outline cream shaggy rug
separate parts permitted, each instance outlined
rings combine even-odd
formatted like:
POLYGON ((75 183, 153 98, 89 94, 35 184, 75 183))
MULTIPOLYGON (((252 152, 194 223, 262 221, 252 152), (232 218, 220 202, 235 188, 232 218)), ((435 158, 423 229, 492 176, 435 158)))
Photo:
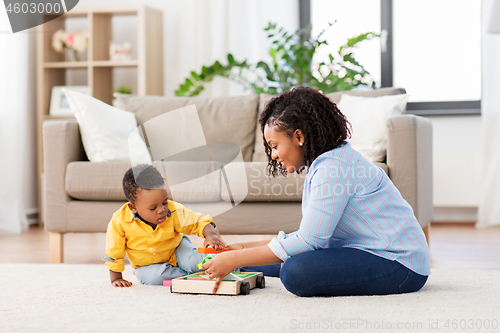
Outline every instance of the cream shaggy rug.
POLYGON ((265 289, 253 289, 248 296, 227 296, 172 294, 167 286, 142 286, 133 275, 131 268, 127 267, 124 276, 134 283, 133 287, 125 289, 114 288, 110 285, 108 272, 104 265, 93 265, 3 264, 0 268, 0 332, 201 332, 407 332, 500 332, 500 271, 455 271, 434 269, 426 285, 417 293, 401 295, 359 297, 300 298, 286 291, 278 278, 266 278, 267 285, 265 289))

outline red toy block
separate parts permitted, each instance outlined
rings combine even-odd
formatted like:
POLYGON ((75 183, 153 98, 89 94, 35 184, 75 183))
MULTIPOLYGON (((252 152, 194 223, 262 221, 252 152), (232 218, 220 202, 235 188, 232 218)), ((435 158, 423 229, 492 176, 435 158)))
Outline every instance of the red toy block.
POLYGON ((172 280, 164 280, 163 282, 163 286, 168 287, 172 286, 171 285, 172 280))

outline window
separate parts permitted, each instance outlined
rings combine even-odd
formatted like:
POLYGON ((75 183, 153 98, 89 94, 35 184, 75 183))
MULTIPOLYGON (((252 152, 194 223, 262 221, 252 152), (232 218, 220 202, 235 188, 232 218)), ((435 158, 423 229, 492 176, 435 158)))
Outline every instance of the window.
MULTIPOLYGON (((301 13, 301 25, 313 24, 313 35, 317 34, 331 22, 337 20, 330 33, 325 35, 327 42, 336 48, 348 38, 367 31, 374 31, 388 37, 363 42, 356 53, 356 57, 375 78, 378 87, 391 86, 404 87, 411 96, 407 112, 422 115, 466 114, 480 114, 481 84, 481 1, 459 0, 353 0, 346 2, 335 0, 299 0, 301 13)), ((320 52, 317 57, 325 56, 320 52)))
MULTIPOLYGON (((322 30, 328 29, 323 35, 324 39, 328 42, 328 46, 323 46, 316 51, 315 61, 319 61, 322 59, 328 59, 328 53, 335 54, 339 47, 345 44, 347 40, 362 33, 371 32, 380 33, 381 22, 380 19, 380 0, 353 0, 349 1, 339 0, 311 0, 311 10, 312 36, 317 36, 322 30), (352 12, 356 8, 364 8, 361 11, 352 12), (328 28, 328 23, 332 23, 337 21, 332 27, 328 28)), ((381 77, 381 51, 379 39, 375 38, 361 42, 355 54, 356 58, 373 77, 376 82, 380 83, 381 77)))
POLYGON ((459 0, 393 0, 393 7, 393 80, 395 86, 405 87, 411 95, 410 102, 459 101, 481 100, 481 44, 480 40, 481 32, 481 1, 459 0))

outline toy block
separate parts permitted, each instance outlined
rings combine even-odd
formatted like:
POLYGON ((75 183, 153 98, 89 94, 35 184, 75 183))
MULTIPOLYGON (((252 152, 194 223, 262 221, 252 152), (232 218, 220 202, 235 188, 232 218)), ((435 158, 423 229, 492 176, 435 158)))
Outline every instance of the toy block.
POLYGON ((163 282, 163 286, 168 287, 172 286, 171 285, 172 280, 164 280, 163 282))
POLYGON ((211 254, 215 254, 224 252, 229 251, 229 249, 225 249, 217 250, 212 249, 212 248, 201 247, 197 249, 198 251, 198 253, 211 254))

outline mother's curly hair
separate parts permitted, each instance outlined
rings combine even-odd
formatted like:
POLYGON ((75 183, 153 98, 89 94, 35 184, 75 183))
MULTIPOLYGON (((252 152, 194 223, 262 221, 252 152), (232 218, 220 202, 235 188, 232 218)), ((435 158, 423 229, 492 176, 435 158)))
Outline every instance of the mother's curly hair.
MULTIPOLYGON (((298 87, 290 91, 285 92, 271 99, 267 104, 259 119, 260 124, 264 141, 265 151, 268 157, 268 169, 269 175, 275 177, 279 174, 286 175, 287 171, 279 166, 278 162, 272 159, 271 154, 272 150, 265 139, 264 134, 265 125, 276 126, 278 130, 285 132, 288 136, 292 137, 293 133, 299 128, 302 132, 305 139, 304 159, 306 166, 310 166, 313 161, 321 154, 338 147, 347 139, 351 137, 351 125, 333 102, 321 92, 315 89, 307 87, 298 87)), ((299 173, 303 170, 296 170, 299 173)))

